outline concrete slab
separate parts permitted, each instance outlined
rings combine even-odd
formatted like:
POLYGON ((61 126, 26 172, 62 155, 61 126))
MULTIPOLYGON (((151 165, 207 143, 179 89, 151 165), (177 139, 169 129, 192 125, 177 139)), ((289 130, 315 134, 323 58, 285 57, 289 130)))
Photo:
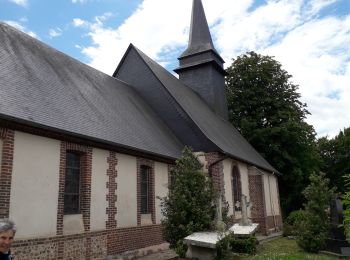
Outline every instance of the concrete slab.
POLYGON ((184 242, 185 244, 209 248, 215 248, 216 243, 221 239, 220 234, 217 232, 197 232, 185 237, 184 242))
POLYGON ((252 223, 252 224, 244 226, 239 224, 235 224, 228 230, 234 233, 236 235, 246 236, 251 235, 255 233, 259 225, 260 224, 254 223, 252 223))

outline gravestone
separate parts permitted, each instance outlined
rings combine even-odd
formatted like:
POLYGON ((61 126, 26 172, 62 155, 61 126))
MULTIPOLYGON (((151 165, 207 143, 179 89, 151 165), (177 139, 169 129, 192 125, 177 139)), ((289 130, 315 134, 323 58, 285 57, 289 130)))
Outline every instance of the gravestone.
POLYGON ((340 198, 336 197, 331 201, 330 208, 330 216, 331 224, 329 230, 329 236, 326 242, 326 251, 338 254, 342 256, 350 256, 350 245, 347 241, 345 236, 344 229, 341 225, 343 224, 343 206, 340 198))
POLYGON ((252 224, 248 218, 247 209, 249 207, 249 203, 247 203, 247 197, 244 195, 242 195, 241 205, 242 213, 242 218, 240 224, 234 224, 228 231, 224 232, 221 230, 223 226, 221 211, 221 198, 219 197, 217 201, 217 207, 216 226, 218 231, 208 232, 197 232, 190 235, 184 238, 184 243, 188 246, 188 250, 185 256, 190 259, 211 260, 216 256, 216 243, 221 239, 227 235, 233 232, 236 236, 246 236, 254 234, 258 228, 258 224, 254 223, 252 224))

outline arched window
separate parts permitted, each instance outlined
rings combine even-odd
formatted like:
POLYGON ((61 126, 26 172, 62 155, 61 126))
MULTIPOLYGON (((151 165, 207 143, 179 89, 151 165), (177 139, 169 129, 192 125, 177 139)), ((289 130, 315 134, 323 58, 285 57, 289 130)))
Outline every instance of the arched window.
POLYGON ((241 186, 240 173, 238 168, 235 164, 232 169, 232 174, 231 178, 232 182, 232 189, 233 201, 234 207, 236 211, 240 211, 241 209, 241 199, 242 193, 241 186))

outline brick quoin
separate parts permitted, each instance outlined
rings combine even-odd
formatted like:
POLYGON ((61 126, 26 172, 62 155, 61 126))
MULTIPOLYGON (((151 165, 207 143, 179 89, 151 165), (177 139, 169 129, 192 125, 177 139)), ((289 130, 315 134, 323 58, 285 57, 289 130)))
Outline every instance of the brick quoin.
POLYGON ((107 218, 106 225, 106 229, 109 231, 107 235, 107 253, 111 255, 113 251, 116 244, 116 234, 114 230, 116 229, 117 225, 116 217, 117 213, 117 206, 116 208, 117 197, 116 193, 117 189, 117 181, 116 183, 117 173, 116 167, 118 162, 115 152, 109 151, 109 157, 107 158, 107 162, 109 166, 107 172, 108 182, 106 183, 106 187, 108 191, 106 198, 108 205, 106 209, 107 218))
POLYGON ((8 218, 9 216, 10 201, 10 197, 12 177, 13 164, 14 144, 15 132, 10 129, 0 128, 0 138, 3 143, 3 147, 1 153, 1 158, 0 181, 0 218, 8 218))
POLYGON ((226 157, 219 153, 215 152, 213 153, 206 153, 205 155, 205 159, 207 163, 206 168, 208 169, 210 177, 212 178, 213 185, 216 191, 217 191, 221 194, 222 200, 224 203, 226 201, 225 196, 225 187, 224 178, 223 165, 223 161, 226 157))

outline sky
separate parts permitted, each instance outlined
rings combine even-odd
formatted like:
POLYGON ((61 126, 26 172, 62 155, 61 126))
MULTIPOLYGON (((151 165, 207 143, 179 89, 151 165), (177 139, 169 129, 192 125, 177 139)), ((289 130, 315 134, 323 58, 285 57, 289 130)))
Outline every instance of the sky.
MULTIPOLYGON (((306 119, 309 124, 313 125, 319 137, 325 136, 333 137, 346 127, 350 127, 350 0, 202 0, 215 47, 225 61, 225 67, 232 65, 232 59, 249 51, 254 51, 260 54, 272 56, 282 64, 282 68, 292 75, 291 81, 299 86, 298 90, 301 95, 301 101, 307 104, 307 108, 311 114, 306 119)), ((54 1, 40 0, 0 0, 0 20, 21 30, 68 55, 110 75, 113 73, 129 44, 132 43, 146 54, 171 71, 177 67, 177 58, 187 47, 192 4, 191 0, 58 0, 54 1)))

